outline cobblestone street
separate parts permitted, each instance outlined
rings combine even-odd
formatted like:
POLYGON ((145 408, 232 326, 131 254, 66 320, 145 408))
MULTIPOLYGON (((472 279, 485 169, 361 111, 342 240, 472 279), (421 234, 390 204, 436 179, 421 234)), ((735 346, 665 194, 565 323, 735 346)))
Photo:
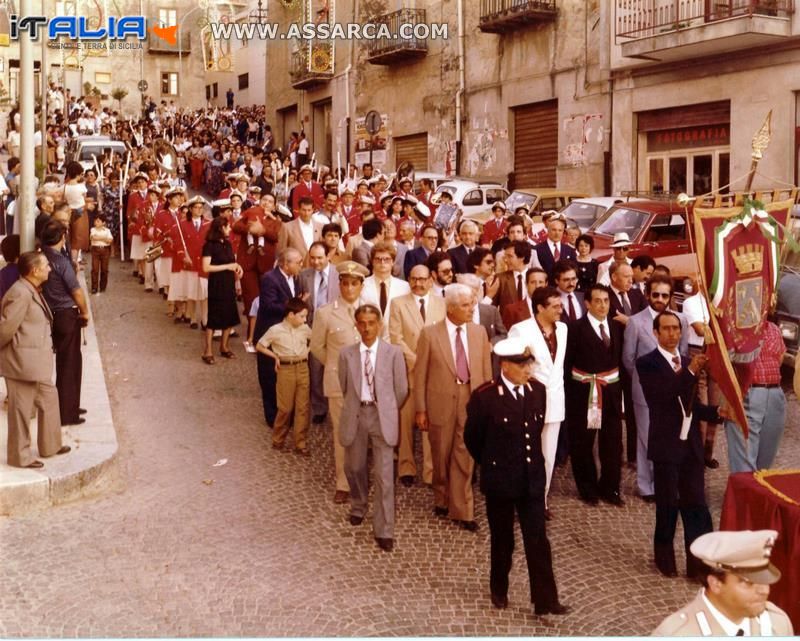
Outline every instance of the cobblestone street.
MULTIPOLYGON (((108 293, 91 298, 120 447, 120 480, 115 492, 30 515, 0 519, 2 590, 0 597, 0 637, 230 636, 611 635, 649 634, 662 618, 688 601, 698 587, 684 579, 665 579, 656 573, 650 550, 655 508, 633 496, 634 471, 624 471, 625 508, 587 507, 579 501, 568 467, 557 470, 550 501, 556 518, 548 525, 561 601, 573 607, 566 617, 533 617, 526 571, 520 543, 512 572, 508 611, 493 610, 488 595, 489 533, 481 498, 475 499, 480 530, 474 535, 434 516, 431 492, 423 486, 397 488, 396 548, 392 554, 383 553, 374 543, 368 518, 359 528, 347 523, 348 506, 333 504, 333 468, 330 426, 311 426, 311 459, 271 450, 270 431, 264 426, 254 356, 245 353, 238 338, 231 343, 239 358, 210 367, 201 362, 201 333, 167 319, 162 297, 143 294, 127 263, 113 262, 108 293)), ((716 526, 727 474, 724 432, 719 432, 716 455, 721 468, 707 472, 708 492, 716 526)), ((789 419, 777 467, 795 467, 800 455, 798 403, 792 394, 789 419)))

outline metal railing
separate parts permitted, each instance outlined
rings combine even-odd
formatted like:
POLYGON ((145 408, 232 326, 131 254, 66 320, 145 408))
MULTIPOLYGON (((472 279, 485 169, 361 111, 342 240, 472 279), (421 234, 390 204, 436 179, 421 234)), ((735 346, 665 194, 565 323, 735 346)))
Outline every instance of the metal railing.
POLYGON ((426 24, 426 13, 425 9, 403 8, 396 11, 379 16, 374 20, 374 24, 383 24, 387 26, 391 37, 387 38, 378 38, 367 41, 367 58, 374 58, 391 53, 404 51, 422 53, 428 51, 428 44, 426 40, 414 37, 408 38, 401 38, 400 25, 411 25, 426 24))
POLYGON ((480 5, 480 22, 492 20, 505 14, 519 12, 557 12, 556 0, 481 0, 480 5))
POLYGON ((187 54, 191 53, 191 33, 186 31, 176 38, 176 42, 174 45, 150 33, 147 41, 148 47, 148 51, 155 53, 166 53, 179 54, 177 53, 187 54))
MULTIPOLYGON (((312 82, 323 82, 330 79, 334 73, 331 71, 314 70, 314 66, 311 57, 313 53, 309 51, 309 47, 306 45, 299 50, 293 53, 291 58, 290 73, 291 81, 293 85, 312 82)), ((314 44, 330 58, 333 53, 331 49, 324 45, 314 44)))
POLYGON ((616 0, 616 37, 640 38, 653 36, 726 19, 757 16, 765 16, 788 18, 794 11, 794 0, 616 0))

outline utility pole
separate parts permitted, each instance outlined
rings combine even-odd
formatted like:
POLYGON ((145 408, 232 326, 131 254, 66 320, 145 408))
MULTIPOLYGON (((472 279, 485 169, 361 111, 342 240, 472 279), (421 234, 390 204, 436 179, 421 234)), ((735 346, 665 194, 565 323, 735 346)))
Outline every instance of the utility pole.
MULTIPOLYGON (((19 37, 20 57, 20 118, 21 122, 20 141, 20 154, 21 168, 19 193, 16 204, 15 216, 23 252, 33 250, 35 245, 34 215, 35 195, 35 156, 34 137, 35 133, 34 112, 35 107, 34 94, 34 66, 33 43, 29 30, 22 30, 19 37)), ((20 0, 20 15, 26 17, 35 14, 32 10, 33 0, 20 0)), ((40 36, 46 39, 46 33, 40 36)), ((42 146, 46 142, 42 139, 42 146)))
MULTIPOLYGON (((47 169, 48 165, 47 160, 48 149, 47 144, 47 123, 48 91, 49 87, 48 78, 48 48, 49 40, 43 32, 41 35, 41 64, 40 68, 41 88, 41 111, 40 116, 41 138, 41 152, 40 161, 43 168, 43 175, 48 174, 47 169)), ((42 11, 41 15, 46 16, 46 11, 45 0, 42 0, 42 11)))

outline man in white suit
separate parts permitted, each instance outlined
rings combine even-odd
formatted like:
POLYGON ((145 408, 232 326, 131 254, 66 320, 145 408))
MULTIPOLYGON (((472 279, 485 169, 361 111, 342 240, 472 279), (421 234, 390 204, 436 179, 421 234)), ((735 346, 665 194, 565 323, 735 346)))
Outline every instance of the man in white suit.
MULTIPOLYGON (((392 245, 383 241, 375 244, 371 250, 370 264, 372 268, 372 275, 365 279, 361 297, 362 302, 374 304, 380 311, 384 319, 390 318, 392 300, 410 293, 410 285, 405 281, 391 275, 396 255, 396 248, 392 245)), ((382 331, 381 338, 389 340, 389 323, 382 323, 382 331)))
MULTIPOLYGON (((417 470, 414 458, 414 425, 415 413, 413 395, 413 373, 417 355, 417 343, 423 327, 432 325, 445 319, 446 307, 443 297, 433 296, 431 292, 432 280, 429 269, 424 265, 415 265, 409 275, 411 293, 393 300, 389 325, 391 342, 402 349, 408 370, 410 392, 409 397, 402 407, 400 415, 400 435, 398 451, 398 475, 402 484, 407 487, 413 485, 417 470)), ((433 464, 428 432, 422 432, 423 467, 422 476, 423 482, 430 485, 433 479, 433 464)))
MULTIPOLYGON (((339 282, 338 273, 335 267, 330 261, 326 244, 322 241, 315 241, 309 249, 308 260, 310 267, 302 271, 299 275, 302 291, 308 292, 309 296, 307 303, 309 308, 308 325, 313 328, 313 321, 315 311, 329 302, 336 300, 339 295, 339 282)), ((312 422, 316 424, 322 423, 328 410, 327 400, 323 393, 323 379, 324 367, 313 355, 309 354, 310 389, 310 398, 312 413, 312 422)))
POLYGON ((373 532, 379 547, 386 552, 392 551, 394 538, 394 480, 393 461, 394 447, 398 441, 398 419, 399 409, 408 396, 408 378, 401 349, 380 339, 382 324, 380 310, 372 304, 363 304, 355 312, 356 327, 361 337, 360 343, 343 348, 339 355, 338 377, 344 400, 339 433, 340 444, 345 448, 345 472, 350 486, 351 506, 349 521, 354 527, 361 524, 367 511, 369 489, 368 448, 372 448, 375 471, 375 503, 373 509, 373 532))
MULTIPOLYGON (((510 329, 509 336, 524 339, 535 359, 532 370, 532 376, 546 387, 546 410, 541 439, 546 473, 545 500, 546 504, 553 473, 560 427, 565 418, 564 361, 567 343, 567 325, 559 320, 563 311, 561 297, 558 290, 552 287, 544 287, 533 291, 532 304, 537 313, 535 317, 517 323, 510 329)), ((550 510, 546 507, 546 519, 552 518, 550 510)))
MULTIPOLYGON (((648 459, 649 409, 640 384, 636 364, 638 358, 655 350, 658 345, 653 329, 653 321, 658 314, 668 309, 672 293, 672 281, 668 276, 655 274, 647 281, 645 293, 649 304, 647 308, 629 318, 624 334, 622 361, 632 380, 632 395, 637 431, 637 483, 639 494, 647 503, 655 503, 655 494, 652 462, 648 459)), ((675 314, 681 319, 681 336, 678 348, 681 356, 688 357, 688 339, 689 329, 686 318, 679 314, 675 314)))

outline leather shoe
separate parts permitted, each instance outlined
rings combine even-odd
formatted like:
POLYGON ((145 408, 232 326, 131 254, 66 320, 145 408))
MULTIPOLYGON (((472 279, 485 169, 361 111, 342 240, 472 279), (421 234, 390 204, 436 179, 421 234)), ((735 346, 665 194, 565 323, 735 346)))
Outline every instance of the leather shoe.
POLYGON ((377 540, 378 545, 383 551, 387 552, 391 552, 393 549, 393 539, 389 538, 380 538, 376 537, 376 542, 377 540))
POLYGON ((318 425, 323 423, 326 417, 326 413, 321 413, 323 414, 318 414, 313 416, 312 421, 313 424, 317 424, 318 425))
POLYGON ((562 615, 569 612, 571 608, 569 606, 556 602, 557 603, 547 606, 535 606, 534 611, 535 615, 542 616, 550 614, 555 615, 562 615))
POLYGON ((413 486, 414 482, 414 477, 409 475, 405 475, 400 477, 400 481, 405 487, 409 487, 413 486))
POLYGON ((82 417, 79 417, 73 421, 69 422, 64 425, 78 425, 86 423, 86 419, 82 417))
POLYGON ((551 510, 549 508, 545 508, 545 512, 544 517, 546 521, 550 521, 553 520, 553 514, 551 510))
POLYGON ((23 467, 27 468, 36 469, 41 468, 45 465, 40 461, 38 460, 34 460, 34 461, 23 467))
POLYGON ((340 504, 347 503, 349 496, 349 492, 340 490, 336 490, 334 497, 334 503, 340 504))
POLYGON ((461 528, 471 532, 476 532, 479 528, 478 524, 475 520, 469 521, 463 520, 458 522, 461 528))
POLYGON ((62 455, 67 453, 71 451, 71 447, 67 445, 63 445, 56 453, 56 455, 62 455))
POLYGON ((508 600, 507 596, 502 596, 494 594, 491 594, 491 601, 493 606, 498 609, 506 609, 508 606, 508 600))
POLYGON ((350 515, 349 518, 349 523, 353 526, 358 526, 362 524, 364 519, 364 517, 360 516, 350 515))
POLYGON ((713 458, 706 458, 704 462, 705 466, 706 467, 710 469, 716 469, 720 466, 718 460, 712 457, 713 458))
POLYGON ((83 415, 87 413, 87 410, 83 408, 79 408, 78 410, 78 414, 81 415, 83 415))
POLYGON ((655 495, 641 495, 640 498, 645 502, 650 504, 655 503, 655 495))
POLYGON ((580 499, 585 503, 593 506, 598 505, 599 501, 598 497, 594 495, 580 495, 580 499))
POLYGON ((610 492, 612 493, 603 494, 600 498, 605 502, 615 506, 621 507, 625 505, 625 503, 618 492, 610 492))
POLYGON ((434 514, 437 516, 442 517, 446 517, 448 514, 448 508, 444 507, 440 507, 436 506, 434 509, 434 514))

